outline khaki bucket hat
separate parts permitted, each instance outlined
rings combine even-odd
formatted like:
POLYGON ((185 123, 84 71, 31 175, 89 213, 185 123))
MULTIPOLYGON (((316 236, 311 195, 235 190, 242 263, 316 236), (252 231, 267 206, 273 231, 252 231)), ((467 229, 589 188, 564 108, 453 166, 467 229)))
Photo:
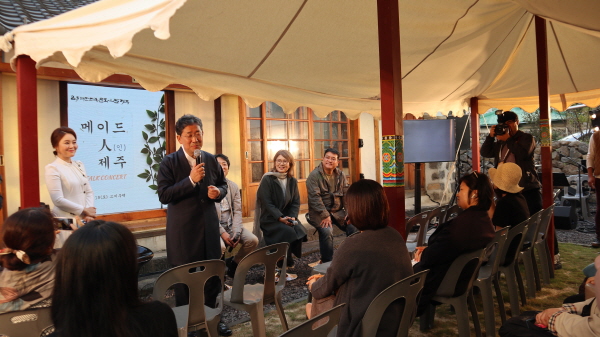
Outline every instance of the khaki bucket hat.
POLYGON ((497 169, 493 168, 490 168, 488 173, 494 185, 500 189, 509 193, 518 193, 524 189, 518 185, 521 179, 522 175, 522 171, 520 167, 514 163, 507 162, 509 163, 501 163, 497 169))

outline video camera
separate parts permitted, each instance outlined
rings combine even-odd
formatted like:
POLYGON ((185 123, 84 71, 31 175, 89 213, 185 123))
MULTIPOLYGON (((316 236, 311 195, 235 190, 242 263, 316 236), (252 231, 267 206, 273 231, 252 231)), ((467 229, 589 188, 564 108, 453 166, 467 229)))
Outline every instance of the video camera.
POLYGON ((505 123, 507 119, 504 115, 504 111, 502 110, 496 110, 495 113, 497 116, 497 121, 498 123, 495 128, 495 135, 503 135, 507 133, 509 129, 508 125, 505 123))

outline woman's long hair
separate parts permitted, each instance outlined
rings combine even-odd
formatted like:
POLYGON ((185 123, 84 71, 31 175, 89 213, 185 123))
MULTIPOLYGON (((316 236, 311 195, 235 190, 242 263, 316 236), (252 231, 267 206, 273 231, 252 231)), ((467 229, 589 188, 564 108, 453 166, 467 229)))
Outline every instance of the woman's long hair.
MULTIPOLYGON (((7 218, 2 229, 2 241, 5 247, 15 250, 20 250, 27 254, 31 265, 43 260, 52 254, 55 237, 55 222, 52 215, 49 210, 42 208, 27 208, 16 212, 7 218)), ((19 259, 15 253, 11 253, 4 255, 0 255, 0 265, 9 270, 22 270, 29 265, 19 259)))
POLYGON ((127 337, 136 335, 129 327, 128 310, 139 304, 137 282, 137 248, 134 236, 126 227, 117 223, 98 220, 88 223, 73 233, 58 254, 55 287, 52 300, 52 318, 60 337, 79 337, 106 336, 127 337))
POLYGON ((482 173, 473 172, 464 176, 459 180, 459 184, 464 182, 469 189, 469 197, 473 191, 477 191, 478 202, 477 205, 485 210, 489 210, 489 209, 493 203, 494 193, 493 186, 488 176, 482 173))

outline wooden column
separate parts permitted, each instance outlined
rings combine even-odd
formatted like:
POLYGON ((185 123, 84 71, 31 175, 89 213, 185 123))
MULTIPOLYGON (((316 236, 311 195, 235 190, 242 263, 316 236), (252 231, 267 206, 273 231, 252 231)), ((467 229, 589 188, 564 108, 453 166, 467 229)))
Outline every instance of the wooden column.
MULTIPOLYGON (((549 207, 554 204, 553 191, 552 169, 551 122, 549 92, 549 80, 548 61, 547 44, 546 23, 544 19, 535 15, 536 52, 537 56, 538 89, 540 113, 541 143, 542 184, 543 208, 549 207)), ((552 216, 548 232, 549 241, 547 240, 552 258, 554 255, 554 221, 552 216)))
POLYGON ((223 136, 222 123, 222 108, 221 97, 214 100, 215 128, 215 154, 219 154, 223 153, 222 146, 223 148, 223 139, 222 134, 223 136))
POLYGON ((480 144, 479 140, 480 134, 479 109, 478 108, 478 98, 473 96, 470 100, 471 112, 470 118, 471 126, 471 137, 472 159, 472 170, 477 172, 481 172, 481 168, 480 164, 481 162, 481 158, 479 150, 480 144))
POLYGON ((38 143, 37 110, 37 90, 35 62, 28 56, 19 56, 16 61, 17 75, 18 134, 19 149, 20 185, 21 198, 20 203, 20 208, 35 207, 40 207, 40 197, 39 190, 40 186, 39 173, 38 143))
POLYGON ((384 171, 384 189, 390 205, 390 221, 389 225, 397 230, 406 238, 405 227, 405 191, 403 177, 404 170, 403 163, 403 120, 401 74, 400 38, 398 0, 377 0, 378 20, 378 30, 380 73, 382 132, 383 136, 393 138, 398 145, 392 158, 397 163, 396 171, 399 176, 396 184, 386 184, 384 171), (395 185, 387 187, 385 185, 395 185))

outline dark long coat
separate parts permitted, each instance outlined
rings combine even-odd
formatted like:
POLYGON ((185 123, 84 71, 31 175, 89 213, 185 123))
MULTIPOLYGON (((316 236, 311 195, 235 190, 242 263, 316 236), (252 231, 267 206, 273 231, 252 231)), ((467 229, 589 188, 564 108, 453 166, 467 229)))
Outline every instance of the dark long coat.
POLYGON ((261 203, 260 225, 265 241, 267 245, 284 242, 291 243, 306 236, 306 232, 300 223, 298 226, 290 227, 277 220, 281 217, 289 216, 298 219, 298 215, 300 206, 300 200, 298 187, 296 178, 291 177, 287 179, 286 191, 287 197, 284 196, 282 188, 275 175, 265 175, 262 179, 257 192, 257 198, 261 203))
POLYGON ((227 186, 222 169, 212 154, 202 151, 202 158, 205 165, 206 174, 203 180, 194 186, 189 178, 191 168, 181 147, 178 151, 165 156, 160 166, 158 174, 158 195, 161 203, 168 204, 166 233, 167 255, 169 263, 174 266, 209 259, 218 259, 221 255, 219 227, 219 221, 216 214, 215 203, 220 202, 227 192, 227 186), (216 199, 209 199, 208 194, 208 188, 211 184, 220 189, 220 196, 216 199))

